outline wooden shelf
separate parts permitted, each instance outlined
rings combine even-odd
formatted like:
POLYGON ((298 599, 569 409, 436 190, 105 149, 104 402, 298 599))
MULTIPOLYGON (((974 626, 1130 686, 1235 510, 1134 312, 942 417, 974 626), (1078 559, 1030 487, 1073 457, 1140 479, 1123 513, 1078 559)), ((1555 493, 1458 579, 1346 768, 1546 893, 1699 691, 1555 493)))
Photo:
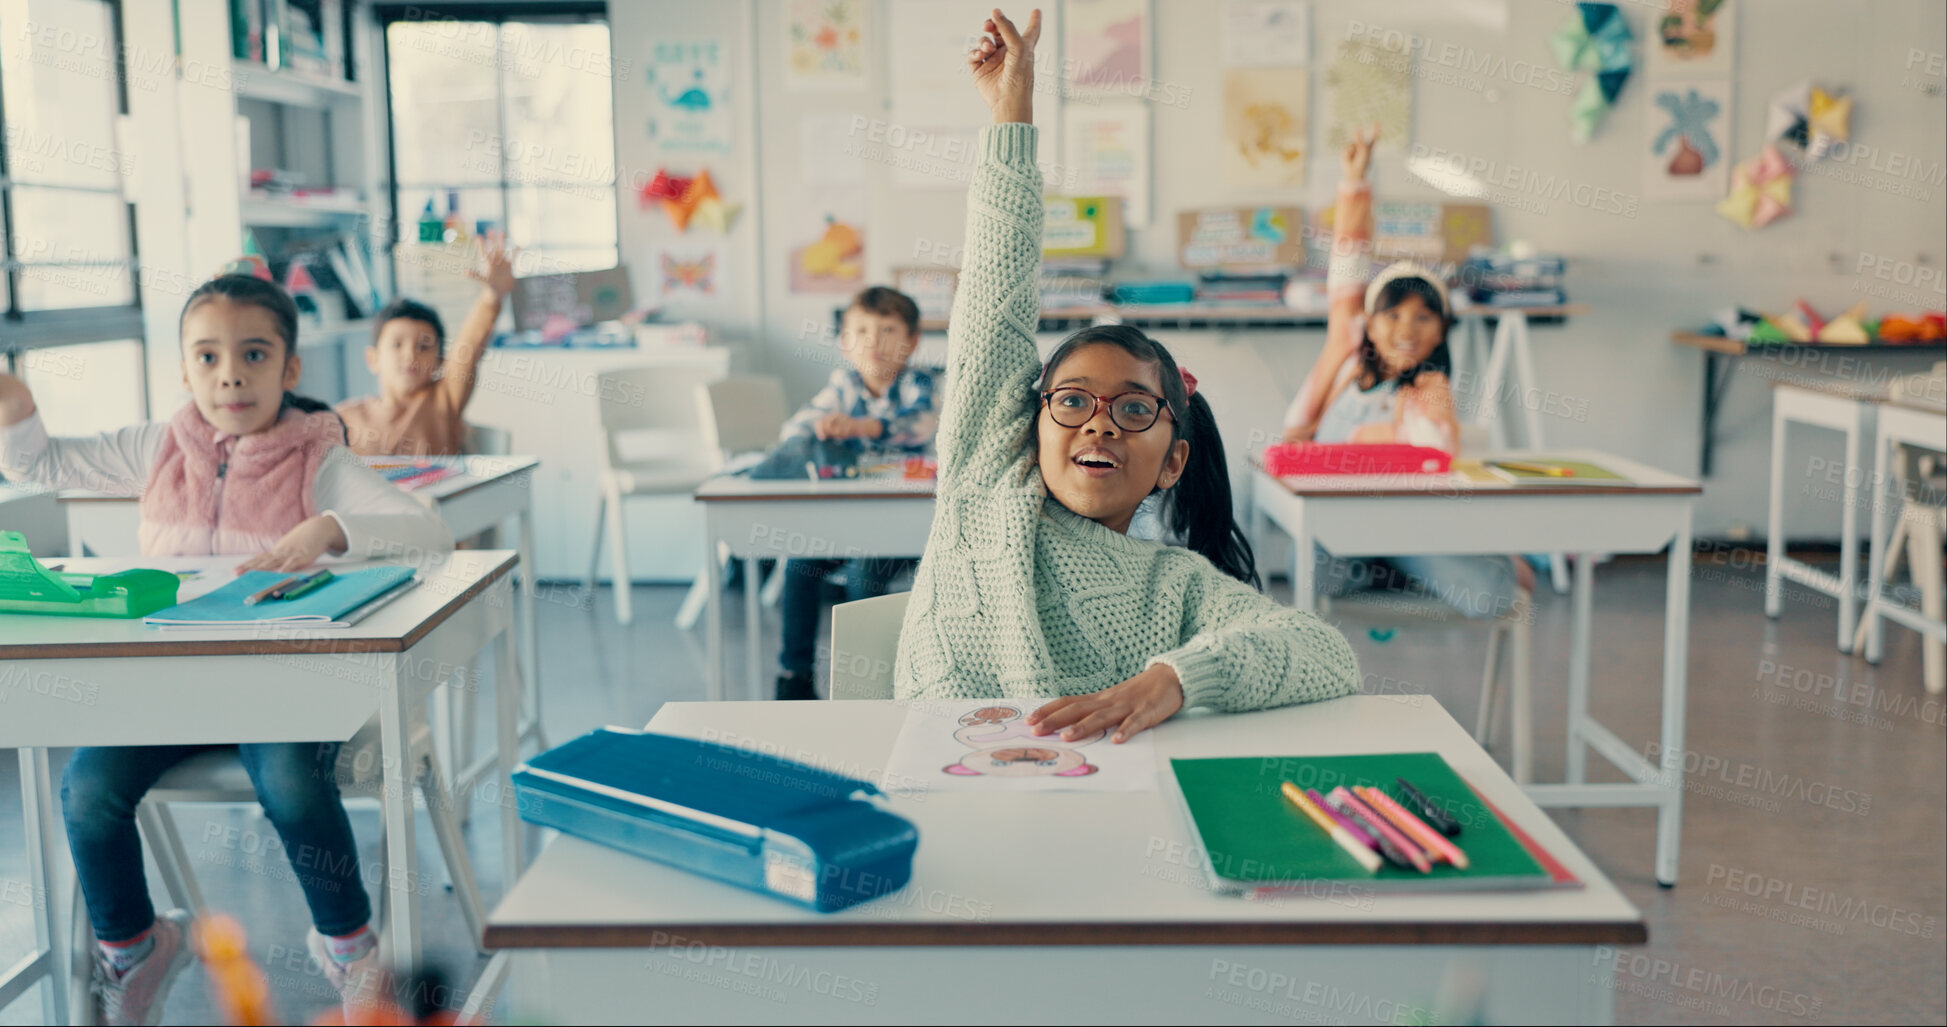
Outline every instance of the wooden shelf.
POLYGON ((241 98, 290 105, 320 108, 336 103, 360 102, 365 98, 363 88, 355 83, 287 70, 273 70, 260 63, 236 60, 232 65, 233 81, 237 95, 241 98))
POLYGON ((1799 349, 1859 350, 1864 351, 1910 350, 1919 351, 1943 346, 1941 342, 1889 342, 1874 340, 1866 343, 1790 342, 1761 342, 1755 344, 1718 335, 1679 331, 1671 334, 1673 344, 1715 353, 1733 356, 1799 349))

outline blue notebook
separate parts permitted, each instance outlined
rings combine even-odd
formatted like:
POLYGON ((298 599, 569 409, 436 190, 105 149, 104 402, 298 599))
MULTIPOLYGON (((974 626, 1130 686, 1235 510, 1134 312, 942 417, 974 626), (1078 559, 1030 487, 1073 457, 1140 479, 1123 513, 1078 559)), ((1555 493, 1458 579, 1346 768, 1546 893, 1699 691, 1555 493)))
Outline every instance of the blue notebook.
POLYGON ((207 629, 269 624, 322 628, 348 627, 407 590, 416 580, 416 569, 404 566, 379 566, 343 572, 303 596, 287 600, 268 600, 248 606, 243 600, 294 575, 260 570, 244 573, 228 584, 193 600, 145 616, 144 624, 165 629, 207 629))

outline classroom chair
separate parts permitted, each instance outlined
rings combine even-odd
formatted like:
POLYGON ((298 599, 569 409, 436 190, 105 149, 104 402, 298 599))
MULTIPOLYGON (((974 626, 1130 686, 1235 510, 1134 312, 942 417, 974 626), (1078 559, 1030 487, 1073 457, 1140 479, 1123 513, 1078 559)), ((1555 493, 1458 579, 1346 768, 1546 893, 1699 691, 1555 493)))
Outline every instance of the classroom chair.
MULTIPOLYGON (((779 432, 790 414, 781 379, 770 376, 728 377, 697 386, 696 396, 705 448, 714 455, 718 472, 740 457, 765 451, 778 442, 779 432)), ((693 628, 708 601, 707 581, 700 577, 687 594, 674 621, 680 631, 693 628)), ((774 573, 764 587, 763 599, 766 606, 775 606, 782 593, 783 574, 774 573)), ((718 574, 724 558, 720 553, 718 574)))
POLYGON ((900 631, 911 593, 900 592, 832 606, 831 663, 829 698, 834 700, 893 699, 892 672, 900 631))
POLYGON ((1377 640, 1401 629, 1437 625, 1479 626, 1488 630, 1488 645, 1474 737, 1484 748, 1492 745, 1500 706, 1511 705, 1512 734, 1511 763, 1515 780, 1523 785, 1532 782, 1532 593, 1522 591, 1507 614, 1494 620, 1472 620, 1435 598, 1391 591, 1375 591, 1319 600, 1319 614, 1344 632, 1365 629, 1377 640), (1504 650, 1509 654, 1511 689, 1502 689, 1500 667, 1504 650), (1512 704, 1505 702, 1506 692, 1512 690, 1512 704))
MULTIPOLYGON (((1943 483, 1939 457, 1908 451, 1901 476, 1903 501, 1883 557, 1881 581, 1891 581, 1904 554, 1913 586, 1918 590, 1922 615, 1933 622, 1947 619, 1947 572, 1943 572, 1943 535, 1947 533, 1947 483, 1943 483)), ((1930 632, 1922 635, 1924 689, 1937 695, 1947 690, 1947 644, 1930 632)), ((1871 654, 1867 646, 1870 630, 1881 615, 1869 607, 1856 626, 1851 652, 1871 654)))
POLYGON ((715 471, 716 458, 701 448, 696 387, 716 378, 715 371, 700 367, 662 366, 611 370, 597 376, 597 396, 602 433, 600 485, 602 496, 597 509, 586 588, 592 596, 604 541, 604 523, 611 556, 617 622, 626 625, 633 621, 624 501, 631 496, 688 496, 715 471))
MULTIPOLYGON (((202 916, 208 909, 170 808, 173 803, 257 803, 255 791, 234 747, 222 747, 194 754, 164 773, 137 809, 137 825, 157 866, 172 904, 202 916)), ((487 914, 454 805, 434 754, 431 730, 421 717, 410 730, 410 761, 475 951, 486 956, 483 932, 487 914)), ((335 768, 342 794, 348 799, 377 799, 383 784, 380 759, 379 718, 375 715, 341 750, 335 768)), ((70 1010, 94 1009, 88 989, 93 940, 80 887, 74 886, 72 900, 70 1010)), ((382 885, 377 919, 383 944, 390 945, 389 922, 390 888, 382 885)), ((384 835, 381 827, 379 881, 390 882, 384 835)))

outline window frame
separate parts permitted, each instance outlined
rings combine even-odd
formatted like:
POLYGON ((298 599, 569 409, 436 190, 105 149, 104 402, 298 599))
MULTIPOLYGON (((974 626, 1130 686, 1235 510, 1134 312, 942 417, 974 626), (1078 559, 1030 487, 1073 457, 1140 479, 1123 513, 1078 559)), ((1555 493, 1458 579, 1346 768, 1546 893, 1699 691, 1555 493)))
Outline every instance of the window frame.
MULTIPOLYGON (((135 205, 127 199, 122 188, 55 185, 17 181, 10 176, 4 90, 0 88, 0 275, 6 279, 7 288, 4 306, 0 306, 0 327, 4 327, 4 342, 0 342, 0 357, 10 371, 17 366, 18 355, 34 349, 128 339, 146 343, 141 293, 139 247, 135 205), (116 197, 122 204, 128 243, 128 266, 131 303, 34 311, 20 309, 22 267, 15 252, 13 190, 18 187, 50 189, 116 197)), ((95 0, 107 9, 113 40, 116 107, 111 117, 119 119, 130 115, 124 44, 125 35, 122 0, 95 0)), ((99 262, 36 261, 32 267, 101 267, 99 262)))
MULTIPOLYGON (((597 22, 609 29, 611 53, 615 43, 606 2, 515 2, 466 2, 445 4, 435 9, 414 4, 380 3, 373 8, 378 27, 381 64, 378 77, 384 101, 388 190, 391 212, 387 250, 397 281, 397 247, 405 241, 406 226, 417 221, 400 207, 402 184, 399 178, 397 136, 391 80, 391 41, 389 31, 392 24, 449 21, 490 22, 499 30, 509 22, 536 24, 579 24, 597 22)), ((493 188, 500 194, 501 224, 504 231, 511 219, 513 188, 517 186, 586 187, 587 183, 518 181, 509 177, 509 165, 503 155, 498 176, 492 183, 460 186, 449 183, 411 184, 404 189, 493 188)), ((609 186, 615 197, 609 208, 616 230, 616 266, 622 265, 622 238, 619 209, 622 182, 619 167, 609 186)), ((496 98, 496 129, 504 138, 506 130, 506 99, 504 69, 496 69, 494 81, 496 98)), ((614 134, 614 80, 610 76, 610 132, 614 134)), ((543 254, 552 247, 522 244, 523 250, 543 254)))

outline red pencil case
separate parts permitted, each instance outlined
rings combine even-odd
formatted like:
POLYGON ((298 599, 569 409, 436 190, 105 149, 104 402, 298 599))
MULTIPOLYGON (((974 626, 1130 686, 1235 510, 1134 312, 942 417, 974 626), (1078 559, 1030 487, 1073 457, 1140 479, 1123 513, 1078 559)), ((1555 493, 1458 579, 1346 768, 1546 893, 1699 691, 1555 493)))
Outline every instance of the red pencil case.
POLYGON ((1447 452, 1434 448, 1400 444, 1301 443, 1271 445, 1264 453, 1265 469, 1274 476, 1442 473, 1450 470, 1452 457, 1447 452))

